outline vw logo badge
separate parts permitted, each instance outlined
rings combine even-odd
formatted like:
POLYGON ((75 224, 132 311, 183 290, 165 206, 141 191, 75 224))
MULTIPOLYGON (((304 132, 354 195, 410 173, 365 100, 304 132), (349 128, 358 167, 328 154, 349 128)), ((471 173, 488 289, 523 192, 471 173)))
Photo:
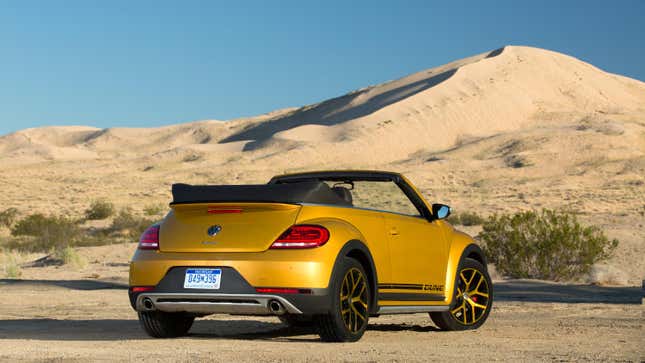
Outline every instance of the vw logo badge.
POLYGON ((213 237, 217 235, 222 229, 222 227, 218 225, 214 225, 210 227, 209 227, 207 232, 209 236, 213 237))

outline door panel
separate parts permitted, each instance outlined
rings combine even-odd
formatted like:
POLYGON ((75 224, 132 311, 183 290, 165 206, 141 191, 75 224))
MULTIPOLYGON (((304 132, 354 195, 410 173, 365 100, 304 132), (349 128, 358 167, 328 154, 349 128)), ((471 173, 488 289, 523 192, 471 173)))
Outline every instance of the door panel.
POLYGON ((385 213, 386 229, 388 237, 391 264, 392 268, 390 285, 398 286, 400 290, 405 289, 411 292, 422 292, 438 294, 443 294, 444 289, 447 259, 447 244, 442 228, 436 222, 429 222, 424 218, 385 213))

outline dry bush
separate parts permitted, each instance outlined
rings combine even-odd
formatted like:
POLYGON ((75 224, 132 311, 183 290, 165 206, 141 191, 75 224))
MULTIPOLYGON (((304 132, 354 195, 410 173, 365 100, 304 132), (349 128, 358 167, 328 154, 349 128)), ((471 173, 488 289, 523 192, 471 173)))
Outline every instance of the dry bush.
POLYGON ((131 209, 126 208, 121 210, 114 219, 110 228, 113 233, 133 239, 138 240, 140 236, 148 227, 154 223, 153 220, 135 215, 131 209))
POLYGON ((473 226, 477 225, 481 225, 485 222, 485 218, 474 212, 466 212, 458 214, 457 213, 450 215, 447 219, 448 222, 454 225, 473 226))
POLYGON ((33 214, 15 223, 11 230, 11 234, 17 238, 11 244, 19 249, 31 252, 45 252, 62 248, 74 244, 81 235, 81 231, 78 222, 63 216, 46 216, 42 214, 33 214))
POLYGON ((10 228, 11 228, 16 221, 17 219, 18 214, 18 210, 15 208, 8 208, 1 212, 0 213, 0 227, 5 226, 3 227, 10 228))
POLYGON ((85 211, 85 215, 86 219, 91 220, 101 220, 106 219, 110 217, 114 214, 115 209, 113 204, 107 201, 101 200, 97 200, 92 202, 89 208, 85 211))
POLYGON ((497 271, 507 276, 518 278, 532 278, 558 281, 575 279, 589 273, 593 264, 609 258, 618 244, 618 240, 609 240, 597 226, 582 226, 577 220, 576 216, 569 212, 544 209, 540 211, 527 211, 509 215, 493 215, 483 225, 483 230, 478 237, 485 243, 484 248, 489 261, 495 264, 497 271))

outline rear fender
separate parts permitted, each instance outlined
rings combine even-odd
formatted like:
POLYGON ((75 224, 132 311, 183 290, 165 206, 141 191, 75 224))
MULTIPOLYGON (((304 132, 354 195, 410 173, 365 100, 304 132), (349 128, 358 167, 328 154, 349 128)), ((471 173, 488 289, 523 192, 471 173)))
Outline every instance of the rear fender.
POLYGON ((339 268, 342 262, 342 259, 346 257, 357 258, 364 267, 369 278, 370 290, 372 293, 370 299, 370 314, 376 314, 378 310, 378 278, 376 269, 370 252, 367 246, 361 240, 349 240, 339 252, 334 265, 328 286, 331 287, 332 279, 341 278, 339 268))
POLYGON ((368 247, 364 236, 358 229, 351 224, 341 219, 329 218, 321 218, 302 221, 298 221, 299 224, 314 224, 323 226, 330 231, 330 240, 325 247, 331 247, 335 252, 335 258, 329 279, 328 288, 331 288, 331 284, 334 279, 339 278, 338 274, 340 274, 339 267, 342 263, 342 259, 349 256, 354 258, 358 257, 359 261, 363 264, 370 279, 369 281, 372 294, 370 308, 370 313, 375 313, 378 309, 377 303, 378 299, 378 282, 377 271, 372 256, 368 247))

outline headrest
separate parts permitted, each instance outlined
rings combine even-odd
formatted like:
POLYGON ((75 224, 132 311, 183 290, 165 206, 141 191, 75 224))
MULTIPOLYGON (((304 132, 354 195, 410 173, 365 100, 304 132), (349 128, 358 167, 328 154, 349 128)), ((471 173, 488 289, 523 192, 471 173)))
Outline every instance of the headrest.
POLYGON ((332 191, 338 195, 341 198, 351 205, 352 205, 353 199, 352 195, 349 189, 346 188, 341 186, 333 186, 332 191))

